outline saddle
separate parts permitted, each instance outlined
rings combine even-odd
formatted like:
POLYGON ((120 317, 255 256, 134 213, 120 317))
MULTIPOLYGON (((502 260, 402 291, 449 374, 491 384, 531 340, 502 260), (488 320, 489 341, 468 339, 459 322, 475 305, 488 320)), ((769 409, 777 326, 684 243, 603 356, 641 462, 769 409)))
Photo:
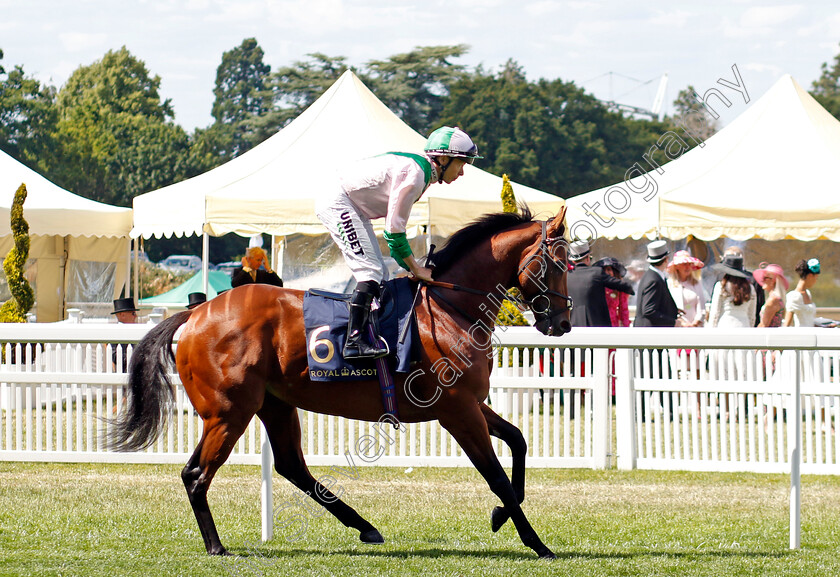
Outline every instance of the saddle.
MULTIPOLYGON (((376 362, 371 359, 347 361, 341 355, 346 336, 351 294, 337 293, 316 289, 311 289, 304 294, 303 310, 310 380, 316 381, 333 381, 370 380, 380 377, 376 362)), ((391 369, 401 373, 408 373, 412 362, 418 358, 415 349, 415 343, 419 343, 419 336, 412 312, 414 283, 404 277, 384 282, 378 310, 371 311, 372 322, 378 322, 379 334, 387 343, 391 354, 386 358, 391 369), (399 335, 406 322, 412 324, 404 343, 399 343, 399 335)))

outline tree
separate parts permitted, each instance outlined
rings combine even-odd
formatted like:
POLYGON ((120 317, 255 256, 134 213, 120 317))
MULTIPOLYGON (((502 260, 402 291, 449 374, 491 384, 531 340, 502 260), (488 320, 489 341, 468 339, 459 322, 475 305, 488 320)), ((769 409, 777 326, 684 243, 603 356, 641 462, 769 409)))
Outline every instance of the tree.
POLYGON ((813 82, 811 91, 810 92, 818 102, 832 114, 836 118, 840 119, 840 52, 835 57, 832 66, 825 62, 821 66, 821 73, 820 78, 813 82))
MULTIPOLYGON (((22 67, 16 65, 7 75, 4 68, 0 65, 0 149, 31 168, 38 168, 39 159, 51 156, 55 148, 53 137, 57 120, 57 112, 54 105, 56 92, 54 88, 42 85, 37 80, 26 75, 22 67)), ((3 54, 0 50, 0 61, 3 54)))
POLYGON ((270 73, 270 66, 263 62, 264 53, 254 38, 244 39, 241 45, 223 54, 221 63, 217 69, 214 93, 215 97, 212 112, 215 122, 210 130, 214 131, 215 146, 224 145, 218 152, 223 160, 234 158, 258 144, 273 133, 270 127, 266 128, 265 123, 257 120, 267 116, 273 109, 273 95, 269 85, 270 73))
POLYGON ((12 297, 0 307, 0 322, 6 323, 15 322, 25 322, 25 315, 32 307, 34 303, 34 294, 33 289, 24 275, 26 262, 28 258, 30 247, 29 226, 23 215, 23 205, 27 196, 26 184, 21 184, 15 193, 10 213, 10 225, 13 235, 14 244, 3 262, 3 267, 12 297))
MULTIPOLYGON (((677 98, 673 103, 675 110, 674 116, 669 119, 673 124, 686 127, 697 140, 701 142, 706 140, 718 131, 718 122, 709 115, 698 96, 696 89, 691 84, 685 89, 679 92, 677 98)), ((689 146, 696 146, 697 142, 689 140, 689 146)))
POLYGON ((349 69, 344 57, 331 57, 321 53, 307 54, 309 60, 303 61, 296 61, 292 66, 280 68, 273 73, 271 83, 275 98, 275 108, 269 120, 281 128, 299 115, 339 79, 341 75, 349 69))
POLYGON ((376 96, 410 126, 424 135, 432 131, 443 109, 451 85, 465 76, 465 66, 451 63, 452 59, 464 55, 468 50, 468 45, 461 44, 450 46, 417 47, 412 51, 392 56, 386 60, 373 60, 367 63, 365 76, 365 80, 376 96))
POLYGON ((108 51, 100 61, 77 69, 58 93, 57 101, 59 117, 57 128, 57 139, 61 147, 60 161, 50 166, 48 172, 61 185, 87 198, 129 207, 135 195, 182 179, 194 172, 189 169, 188 138, 182 128, 173 123, 174 114, 169 100, 162 101, 159 94, 160 77, 150 75, 143 62, 133 56, 124 47, 117 51, 108 51))

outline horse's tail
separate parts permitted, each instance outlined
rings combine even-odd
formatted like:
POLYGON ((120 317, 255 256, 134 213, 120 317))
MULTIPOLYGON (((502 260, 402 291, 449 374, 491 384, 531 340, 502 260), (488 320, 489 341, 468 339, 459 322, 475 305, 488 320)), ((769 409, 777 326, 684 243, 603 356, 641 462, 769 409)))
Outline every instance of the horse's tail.
POLYGON ((174 397, 174 391, 169 378, 168 367, 176 361, 172 347, 173 336, 180 326, 187 322, 192 312, 188 310, 176 314, 157 325, 143 337, 134 350, 129 366, 129 378, 126 404, 121 414, 110 422, 111 430, 105 444, 110 450, 123 451, 136 451, 146 449, 154 443, 167 423, 174 397))

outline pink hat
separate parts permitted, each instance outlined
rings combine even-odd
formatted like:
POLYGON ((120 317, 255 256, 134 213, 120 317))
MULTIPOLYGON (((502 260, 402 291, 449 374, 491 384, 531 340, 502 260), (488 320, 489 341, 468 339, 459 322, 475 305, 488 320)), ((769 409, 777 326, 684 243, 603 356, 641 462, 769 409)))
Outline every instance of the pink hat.
POLYGON ((668 264, 667 269, 670 269, 675 266, 685 264, 689 264, 692 266, 692 270, 698 270, 704 267, 704 263, 700 260, 690 255, 689 251, 681 250, 675 253, 671 262, 668 264))
POLYGON ((782 267, 777 264, 769 264, 763 261, 758 269, 753 272, 753 276, 759 284, 763 285, 766 274, 771 273, 775 275, 779 278, 784 286, 785 291, 787 291, 789 287, 789 282, 785 276, 782 267))

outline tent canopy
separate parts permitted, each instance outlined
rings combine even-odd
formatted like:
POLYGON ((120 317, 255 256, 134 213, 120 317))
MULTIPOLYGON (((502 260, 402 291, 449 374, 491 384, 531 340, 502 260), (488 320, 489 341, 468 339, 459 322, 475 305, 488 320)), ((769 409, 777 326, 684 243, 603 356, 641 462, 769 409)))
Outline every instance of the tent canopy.
MULTIPOLYGON (((727 126, 704 143, 647 175, 568 199, 570 223, 585 221, 606 238, 635 238, 660 236, 675 239, 692 235, 705 241, 725 236, 739 241, 752 238, 813 240, 820 239, 840 240, 840 150, 840 122, 819 105, 791 76, 785 75, 765 94, 727 126), (606 207, 630 205, 624 212, 618 213, 606 207)), ((581 225, 574 230, 580 234, 588 228, 581 225)), ((675 134, 687 141, 687 134, 675 134)))
MULTIPOLYGON (((166 292, 156 296, 145 298, 139 302, 143 305, 153 305, 186 306, 188 302, 188 294, 196 292, 203 292, 203 281, 201 271, 192 276, 182 284, 166 292)), ((231 289, 231 279, 224 271, 208 271, 208 290, 206 295, 208 300, 214 298, 220 292, 231 289)))
POLYGON ((127 271, 129 235, 132 223, 132 210, 96 202, 68 192, 0 150, 0 256, 5 257, 13 246, 10 222, 11 208, 15 193, 21 184, 26 184, 27 194, 23 209, 31 237, 30 258, 38 261, 35 269, 36 313, 39 322, 60 321, 64 315, 65 300, 78 307, 87 302, 108 302, 117 297, 125 282, 127 271))
MULTIPOLYGON (((421 152, 426 139, 410 128, 374 96, 352 72, 348 71, 303 113, 282 130, 253 149, 221 166, 196 177, 134 198, 134 236, 177 236, 207 233, 218 235, 233 232, 246 236, 260 232, 281 236, 295 233, 320 234, 326 232, 314 212, 316 195, 331 193, 336 168, 347 162, 391 151, 421 152)), ((433 185, 414 206, 409 225, 430 227, 429 233, 448 235, 483 213, 501 210, 501 179, 468 165, 464 177, 450 185, 433 185)), ((527 202, 535 213, 555 213, 564 204, 561 198, 520 185, 514 185, 517 199, 527 202)))

